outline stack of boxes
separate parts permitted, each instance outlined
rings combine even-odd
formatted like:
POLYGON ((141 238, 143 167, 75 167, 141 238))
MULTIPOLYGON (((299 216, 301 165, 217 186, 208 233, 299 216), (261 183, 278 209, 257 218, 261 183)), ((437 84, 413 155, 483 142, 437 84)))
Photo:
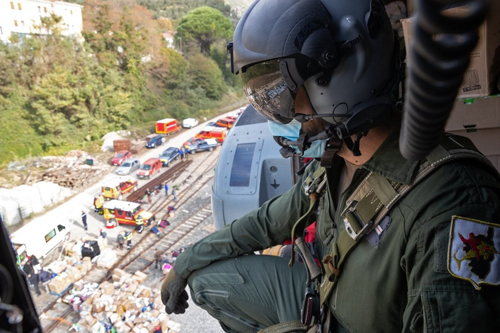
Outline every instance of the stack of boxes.
POLYGON ((164 312, 159 290, 153 290, 142 285, 147 277, 144 273, 137 271, 133 275, 119 269, 114 269, 112 277, 113 283, 107 282, 103 282, 90 296, 86 297, 84 302, 80 306, 80 317, 79 326, 82 331, 98 331, 106 325, 112 325, 118 333, 153 333, 155 328, 161 325, 163 332, 178 332, 180 328, 178 324, 170 321, 168 315, 164 312))

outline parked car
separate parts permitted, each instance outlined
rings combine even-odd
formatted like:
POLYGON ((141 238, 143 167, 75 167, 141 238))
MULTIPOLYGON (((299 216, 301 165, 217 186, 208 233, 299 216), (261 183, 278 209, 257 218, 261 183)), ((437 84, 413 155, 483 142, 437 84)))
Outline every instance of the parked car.
POLYGON ((191 128, 196 126, 197 124, 198 126, 198 120, 194 118, 187 118, 183 120, 182 125, 183 128, 191 128))
POLYGON ((203 139, 207 139, 212 138, 216 139, 219 143, 223 143, 228 133, 228 129, 226 128, 213 128, 215 129, 207 130, 203 130, 198 133, 195 137, 203 139))
POLYGON ((217 127, 216 122, 209 122, 205 125, 208 127, 216 127, 216 125, 217 127))
POLYGON ((157 135, 150 139, 146 145, 147 148, 155 148, 159 146, 164 144, 164 137, 161 135, 157 135))
POLYGON ((138 178, 150 178, 155 174, 161 171, 161 166, 162 164, 159 158, 151 158, 144 162, 144 163, 139 169, 136 174, 138 178))
POLYGON ((202 141, 204 139, 196 137, 192 137, 183 143, 183 146, 189 149, 189 145, 190 146, 194 145, 202 141))
POLYGON ((163 151, 160 155, 159 157, 162 163, 162 166, 164 166, 168 167, 171 162, 180 158, 180 154, 179 149, 180 148, 170 147, 163 151))
POLYGON ((188 150, 192 155, 196 152, 205 151, 210 151, 210 152, 217 148, 218 144, 217 140, 215 139, 205 139, 200 141, 188 148, 188 150))
POLYGON ((229 118, 225 117, 227 118, 223 118, 219 119, 216 123, 216 126, 220 127, 224 127, 229 129, 232 128, 235 122, 235 120, 231 118, 229 118))
POLYGON ((124 179, 118 178, 120 179, 113 179, 109 180, 106 184, 101 187, 101 192, 105 200, 118 199, 120 200, 123 199, 123 194, 130 192, 135 192, 138 188, 138 182, 132 179, 124 179))
POLYGON ((129 158, 122 163, 121 166, 116 169, 116 174, 121 175, 126 175, 130 174, 136 170, 140 168, 140 162, 138 159, 134 158, 129 158))
POLYGON ((118 151, 112 159, 111 161, 111 165, 121 166, 120 165, 126 160, 130 158, 132 158, 132 154, 128 150, 124 150, 122 151, 118 151))

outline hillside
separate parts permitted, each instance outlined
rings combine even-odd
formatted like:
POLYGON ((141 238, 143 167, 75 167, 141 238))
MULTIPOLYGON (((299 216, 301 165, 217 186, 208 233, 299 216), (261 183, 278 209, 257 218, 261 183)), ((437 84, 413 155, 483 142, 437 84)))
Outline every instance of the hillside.
MULTIPOLYGON (((222 34, 212 33, 213 45, 200 55, 200 41, 184 39, 184 54, 166 47, 155 14, 133 0, 85 0, 83 12, 83 41, 61 35, 59 25, 61 18, 54 14, 43 20, 40 31, 52 31, 51 35, 35 34, 25 40, 14 34, 9 45, 0 43, 0 112, 4 118, 0 125, 0 168, 6 167, 10 162, 22 160, 31 156, 62 155, 75 148, 91 152, 99 149, 102 136, 108 132, 127 129, 147 134, 153 131, 155 120, 171 117, 178 119, 193 117, 200 119, 221 113, 243 101, 242 91, 234 77, 229 75, 227 55, 220 45, 225 45, 233 27, 228 19, 219 11, 205 7, 202 11, 214 16, 213 11, 229 22, 228 27, 222 34)), ((212 0, 192 0, 185 3, 194 4, 222 1, 212 0)), ((196 24, 196 17, 191 17, 191 26, 196 24)))

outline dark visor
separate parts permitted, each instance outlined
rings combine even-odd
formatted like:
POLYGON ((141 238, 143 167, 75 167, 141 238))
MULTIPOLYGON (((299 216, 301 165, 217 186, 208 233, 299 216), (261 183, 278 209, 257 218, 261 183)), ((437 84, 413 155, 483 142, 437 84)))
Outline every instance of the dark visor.
POLYGON ((294 115, 294 96, 288 88, 286 83, 280 71, 279 60, 271 60, 273 61, 263 62, 249 67, 245 72, 241 73, 243 88, 248 100, 257 111, 268 119, 276 122, 287 123, 293 119, 294 115))

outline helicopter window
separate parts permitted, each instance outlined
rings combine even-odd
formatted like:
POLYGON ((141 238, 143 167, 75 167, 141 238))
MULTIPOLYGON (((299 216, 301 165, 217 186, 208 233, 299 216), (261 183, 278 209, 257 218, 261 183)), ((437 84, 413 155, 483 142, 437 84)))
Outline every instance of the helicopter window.
POLYGON ((257 143, 246 143, 237 145, 235 152, 231 173, 229 186, 234 187, 248 187, 250 182, 250 176, 253 156, 256 144, 257 143))

